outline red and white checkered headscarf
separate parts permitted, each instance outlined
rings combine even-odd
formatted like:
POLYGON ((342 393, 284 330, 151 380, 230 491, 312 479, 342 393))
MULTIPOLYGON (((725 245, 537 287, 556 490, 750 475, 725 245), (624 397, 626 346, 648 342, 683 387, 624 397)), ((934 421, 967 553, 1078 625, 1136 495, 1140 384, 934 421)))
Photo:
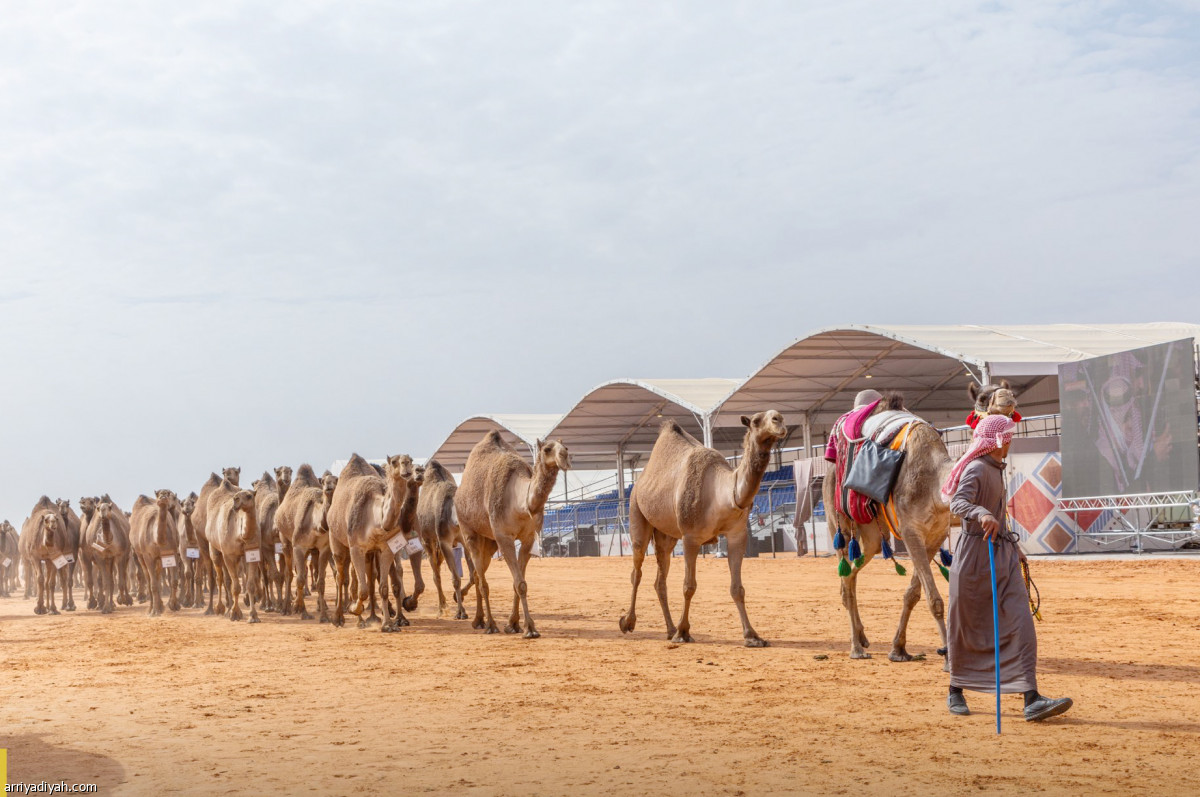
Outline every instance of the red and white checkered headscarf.
POLYGON ((941 489, 942 495, 948 499, 952 497, 956 491, 964 469, 973 460, 997 450, 1011 441, 1017 424, 1006 415, 997 414, 984 416, 975 427, 970 447, 954 466, 947 480, 941 489))

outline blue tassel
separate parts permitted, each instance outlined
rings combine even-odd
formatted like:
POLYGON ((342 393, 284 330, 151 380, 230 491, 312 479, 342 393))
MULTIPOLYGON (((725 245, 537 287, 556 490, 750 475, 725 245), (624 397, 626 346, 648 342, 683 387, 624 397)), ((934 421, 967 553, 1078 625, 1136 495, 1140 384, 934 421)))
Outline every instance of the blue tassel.
POLYGON ((851 538, 849 545, 848 558, 852 560, 857 560, 862 558, 862 554, 861 547, 857 539, 858 538, 851 538))
POLYGON ((845 548, 846 544, 845 538, 840 528, 838 528, 834 535, 833 542, 835 550, 841 550, 845 548))
POLYGON ((953 560, 952 554, 946 549, 939 549, 939 556, 943 565, 946 567, 951 567, 953 560))
POLYGON ((893 550, 889 544, 886 535, 881 538, 882 555, 885 560, 893 558, 893 550))

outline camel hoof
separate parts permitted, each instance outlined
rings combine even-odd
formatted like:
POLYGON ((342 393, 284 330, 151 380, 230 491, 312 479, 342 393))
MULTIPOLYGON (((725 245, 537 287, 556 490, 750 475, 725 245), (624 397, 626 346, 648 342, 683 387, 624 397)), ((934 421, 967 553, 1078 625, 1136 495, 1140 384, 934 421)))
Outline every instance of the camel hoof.
POLYGON ((624 615, 619 620, 619 627, 622 633, 630 633, 634 631, 636 623, 636 616, 624 615))
POLYGON ((35 607, 34 612, 36 615, 43 615, 47 613, 45 607, 40 605, 35 607))
POLYGON ((404 616, 400 616, 396 624, 401 627, 406 627, 411 626, 411 622, 404 616))
POLYGON ((871 659, 872 655, 864 651, 855 651, 850 654, 850 659, 871 659))
POLYGON ((58 615, 60 614, 59 610, 54 607, 50 607, 47 612, 51 615, 58 615))
POLYGON ((334 627, 340 628, 344 627, 345 623, 344 618, 336 618, 331 622, 334 627))
POLYGON ((302 620, 310 620, 314 618, 310 613, 305 610, 300 612, 299 617, 302 620))
POLYGON ((327 624, 331 623, 330 617, 326 614, 322 614, 318 619, 319 624, 327 624))
POLYGON ((484 628, 483 633, 488 635, 493 634, 498 634, 499 630, 497 626, 493 625, 484 628))
POLYGON ((486 627, 485 623, 481 620, 477 618, 472 622, 472 629, 482 630, 486 627))
POLYGON ((212 607, 208 607, 203 613, 204 617, 205 616, 215 615, 215 611, 212 607))
POLYGON ((912 661, 914 657, 903 650, 894 650, 889 655, 889 660, 893 662, 908 662, 912 661))
POLYGON ((405 598, 402 602, 403 609, 406 611, 415 611, 418 607, 417 595, 412 595, 405 598))
POLYGON ((521 633, 521 628, 519 624, 508 624, 504 629, 504 633, 508 634, 512 634, 521 633))
POLYGON ((260 618, 255 615, 251 615, 251 616, 248 622, 250 624, 256 624, 261 622, 260 618))
POLYGON ((860 646, 865 649, 869 648, 871 643, 869 641, 864 635, 860 635, 859 640, 860 646))
POLYGON ((69 604, 71 605, 64 606, 63 609, 65 611, 74 612, 76 609, 74 604, 69 604))
POLYGON ((753 637, 745 640, 745 646, 751 648, 762 648, 769 647, 769 643, 767 640, 757 637, 753 637))
POLYGON ((536 639, 540 638, 540 633, 535 630, 529 629, 523 636, 523 638, 528 639, 536 639))
POLYGON ((97 609, 97 602, 94 598, 89 600, 87 606, 88 609, 97 609))
POLYGON ((677 631, 671 641, 677 643, 692 643, 694 640, 688 632, 684 631, 677 631))
POLYGON ((360 617, 357 623, 357 628, 364 629, 368 627, 369 625, 368 621, 360 617))
POLYGON ((948 652, 946 647, 937 648, 936 652, 939 656, 943 656, 943 657, 947 656, 947 652, 948 652))

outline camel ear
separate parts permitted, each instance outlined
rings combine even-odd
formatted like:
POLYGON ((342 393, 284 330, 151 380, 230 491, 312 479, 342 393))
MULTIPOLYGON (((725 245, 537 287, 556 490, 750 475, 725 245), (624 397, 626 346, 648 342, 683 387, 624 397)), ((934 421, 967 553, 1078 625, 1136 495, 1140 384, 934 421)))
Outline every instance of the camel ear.
POLYGON ((537 438, 535 444, 535 448, 539 449, 540 450, 544 442, 541 438, 537 438))
POLYGON ((999 383, 1000 387, 1006 389, 1011 390, 1011 385, 1007 379, 1001 379, 999 383))
POLYGON ((973 381, 968 384, 967 391, 970 397, 973 402, 978 398, 979 390, 979 385, 973 381))
POLYGON ((751 426, 751 419, 747 416, 742 415, 740 420, 743 425, 748 427, 751 426))

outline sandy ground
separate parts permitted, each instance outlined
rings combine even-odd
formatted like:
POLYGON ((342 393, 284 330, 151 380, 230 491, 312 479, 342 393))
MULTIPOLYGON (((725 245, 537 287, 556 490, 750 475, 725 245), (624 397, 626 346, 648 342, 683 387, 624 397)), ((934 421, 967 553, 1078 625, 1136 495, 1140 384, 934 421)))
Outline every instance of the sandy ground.
MULTIPOLYGON (((628 598, 628 559, 534 561, 530 566, 531 602, 543 636, 535 642, 509 635, 482 636, 464 621, 438 620, 428 592, 409 629, 394 635, 267 615, 257 627, 186 611, 152 620, 137 606, 108 617, 85 611, 53 617, 34 617, 31 601, 0 599, 0 647, 3 663, 0 745, 8 747, 9 781, 93 782, 113 794, 247 792, 525 794, 997 793, 1200 794, 1200 609, 1197 605, 1200 559, 1034 562, 1046 617, 1039 630, 1043 692, 1076 698, 1072 713, 1043 726, 1023 722, 1017 696, 1004 699, 1004 736, 996 738, 989 697, 974 695, 971 718, 950 717, 944 707, 945 684, 933 621, 921 604, 910 629, 910 652, 928 654, 925 661, 896 665, 886 659, 906 580, 874 562, 860 580, 864 618, 876 658, 851 662, 834 566, 829 559, 749 560, 744 567, 750 617, 771 648, 743 648, 723 560, 702 561, 693 617, 694 645, 669 645, 653 592, 653 560, 643 581, 637 632, 622 638, 616 621, 628 598)), ((671 600, 680 601, 682 568, 677 560, 671 574, 671 600)), ((493 569, 493 596, 504 595, 507 574, 493 569)))

